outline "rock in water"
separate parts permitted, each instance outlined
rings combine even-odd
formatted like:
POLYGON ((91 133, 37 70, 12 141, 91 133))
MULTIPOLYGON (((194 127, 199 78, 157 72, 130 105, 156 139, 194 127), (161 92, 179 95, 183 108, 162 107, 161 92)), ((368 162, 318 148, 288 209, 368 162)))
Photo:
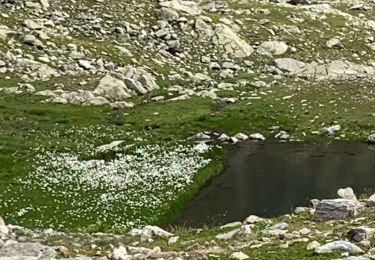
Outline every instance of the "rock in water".
POLYGON ((326 199, 328 200, 323 200, 319 203, 315 212, 312 219, 317 222, 323 222, 329 220, 341 219, 349 216, 353 216, 357 215, 357 205, 354 201, 346 199, 326 199))

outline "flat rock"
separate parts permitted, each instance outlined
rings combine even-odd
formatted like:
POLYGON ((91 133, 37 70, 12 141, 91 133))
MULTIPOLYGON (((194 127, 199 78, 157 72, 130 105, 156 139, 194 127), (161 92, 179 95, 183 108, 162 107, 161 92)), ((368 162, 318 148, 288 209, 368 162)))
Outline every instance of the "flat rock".
POLYGON ((315 253, 319 254, 323 254, 330 253, 339 252, 343 253, 346 252, 350 254, 356 254, 363 253, 363 250, 357 246, 347 241, 339 240, 341 241, 336 241, 330 242, 321 246, 316 248, 315 251, 315 253))

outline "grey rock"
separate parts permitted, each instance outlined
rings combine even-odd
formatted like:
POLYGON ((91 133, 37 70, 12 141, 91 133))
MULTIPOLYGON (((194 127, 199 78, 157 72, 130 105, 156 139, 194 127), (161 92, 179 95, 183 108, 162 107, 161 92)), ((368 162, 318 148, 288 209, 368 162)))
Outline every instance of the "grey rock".
POLYGON ((363 253, 363 250, 357 246, 347 241, 339 240, 341 241, 336 241, 330 242, 319 247, 315 249, 315 253, 320 254, 332 253, 337 252, 342 252, 340 253, 346 252, 350 254, 356 254, 363 253))
POLYGON ((295 73, 305 66, 305 63, 291 58, 279 58, 274 60, 276 67, 283 71, 283 72, 294 73, 295 73))
POLYGON ((0 257, 37 257, 41 259, 48 259, 52 258, 56 256, 56 251, 52 248, 47 246, 43 246, 42 244, 35 242, 37 243, 26 242, 28 243, 21 243, 15 242, 13 243, 6 243, 0 250, 0 257))
POLYGON ((222 24, 218 24, 215 28, 215 37, 214 42, 222 46, 223 46, 224 50, 235 57, 240 58, 244 58, 250 56, 254 51, 252 47, 238 36, 231 28, 226 25, 222 24))
POLYGON ((325 200, 321 200, 317 207, 312 219, 317 222, 323 222, 329 220, 335 220, 357 215, 357 206, 355 201, 344 199, 329 199, 325 200))
POLYGON ((257 52, 258 53, 264 55, 281 55, 287 52, 288 48, 288 46, 287 44, 283 42, 273 41, 266 41, 268 42, 264 42, 258 47, 257 52))

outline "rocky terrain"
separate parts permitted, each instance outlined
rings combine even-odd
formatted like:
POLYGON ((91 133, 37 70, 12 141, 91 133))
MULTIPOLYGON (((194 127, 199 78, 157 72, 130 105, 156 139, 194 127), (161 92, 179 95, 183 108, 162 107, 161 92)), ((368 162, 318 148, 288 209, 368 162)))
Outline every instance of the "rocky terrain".
POLYGON ((71 259, 148 259, 194 259, 205 258, 262 259, 343 258, 353 254, 362 256, 348 259, 374 259, 373 240, 373 212, 371 199, 358 201, 353 193, 347 190, 338 192, 341 199, 320 201, 309 209, 301 208, 294 214, 268 220, 251 217, 245 221, 227 226, 197 230, 173 227, 167 232, 154 227, 166 225, 199 187, 222 169, 223 145, 249 140, 260 141, 271 138, 283 141, 322 140, 357 140, 375 143, 375 92, 373 88, 375 77, 375 2, 371 0, 318 1, 314 0, 143 0, 131 1, 109 0, 0 0, 0 214, 8 225, 0 221, 0 260, 19 259, 51 259, 56 256, 71 259))

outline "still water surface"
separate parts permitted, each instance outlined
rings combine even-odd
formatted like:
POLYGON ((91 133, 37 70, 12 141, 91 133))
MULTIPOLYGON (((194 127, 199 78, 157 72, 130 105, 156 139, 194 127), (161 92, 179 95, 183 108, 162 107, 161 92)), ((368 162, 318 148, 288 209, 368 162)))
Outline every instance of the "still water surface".
POLYGON ((252 214, 264 217, 269 217, 289 213, 297 206, 307 206, 310 199, 315 198, 335 198, 337 189, 348 186, 352 187, 357 194, 375 192, 375 148, 364 143, 354 142, 308 143, 279 143, 273 142, 259 143, 249 142, 237 145, 231 148, 229 160, 223 173, 208 183, 186 206, 172 225, 185 225, 195 227, 200 227, 206 224, 210 225, 221 224, 241 220, 252 214))

